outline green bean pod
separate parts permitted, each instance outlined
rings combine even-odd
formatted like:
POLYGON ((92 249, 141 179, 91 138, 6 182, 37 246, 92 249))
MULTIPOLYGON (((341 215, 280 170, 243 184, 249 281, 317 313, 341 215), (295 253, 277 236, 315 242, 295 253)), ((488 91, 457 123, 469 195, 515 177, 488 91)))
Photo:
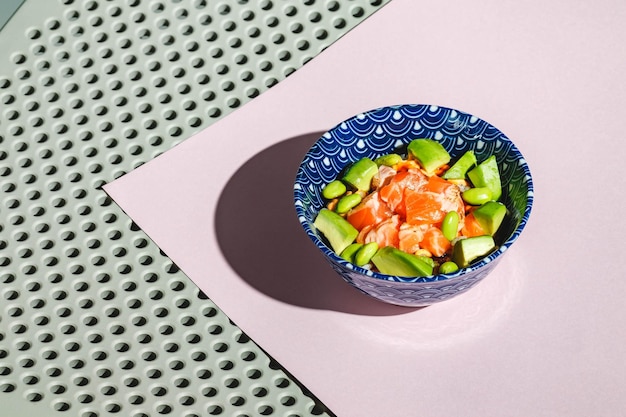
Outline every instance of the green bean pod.
POLYGON ((445 238, 451 241, 457 236, 458 231, 459 219, 459 214, 455 211, 449 211, 445 216, 442 222, 441 230, 445 238))
POLYGON ((375 255, 378 250, 378 246, 377 242, 369 242, 362 246, 356 253, 354 257, 354 264, 358 266, 362 266, 368 264, 371 260, 371 258, 375 255))
POLYGON ((322 196, 329 200, 342 196, 346 192, 347 188, 343 182, 339 180, 334 180, 325 186, 322 191, 322 196))
POLYGON ((491 200, 492 196, 491 191, 486 187, 477 187, 468 189, 462 193, 462 199, 467 203, 471 205, 481 205, 491 200))
POLYGON ((360 203, 362 199, 361 195, 357 193, 352 193, 354 194, 349 194, 342 197, 338 201, 336 209, 337 213, 342 214, 347 213, 351 209, 355 207, 360 203))

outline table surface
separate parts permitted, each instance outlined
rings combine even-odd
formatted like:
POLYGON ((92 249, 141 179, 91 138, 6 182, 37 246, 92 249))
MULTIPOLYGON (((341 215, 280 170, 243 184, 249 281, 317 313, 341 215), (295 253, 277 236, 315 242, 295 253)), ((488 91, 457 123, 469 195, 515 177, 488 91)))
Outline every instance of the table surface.
POLYGON ((23 3, 26 0, 4 0, 0 5, 0 30, 2 29, 23 3))
POLYGON ((0 416, 34 415, 92 417, 124 415, 129 417, 226 415, 231 416, 264 415, 319 416, 333 413, 228 318, 103 191, 102 185, 127 173, 224 117, 281 81, 388 2, 375 0, 284 2, 280 1, 128 0, 33 0, 23 1, 2 0, 0 12, 0 138, 0 416))
POLYGON ((623 212, 626 142, 622 140, 626 94, 622 80, 626 65, 624 3, 614 0, 594 2, 422 2, 394 0, 282 83, 168 152, 106 186, 106 190, 152 239, 246 332, 340 416, 373 415, 557 416, 624 415, 626 363, 624 294, 626 287, 619 266, 625 258, 621 245, 626 227, 617 217, 623 212), (352 115, 375 107, 399 103, 424 103, 456 108, 489 121, 514 141, 529 162, 535 185, 535 204, 528 226, 491 276, 463 296, 420 310, 392 308, 361 295, 338 280, 298 227, 291 204, 291 175, 308 146, 324 131, 352 115))

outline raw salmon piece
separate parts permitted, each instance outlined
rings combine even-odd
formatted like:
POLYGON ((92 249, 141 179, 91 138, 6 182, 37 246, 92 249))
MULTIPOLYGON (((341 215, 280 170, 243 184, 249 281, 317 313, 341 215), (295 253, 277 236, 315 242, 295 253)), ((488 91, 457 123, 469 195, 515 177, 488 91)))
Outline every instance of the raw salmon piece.
POLYGON ((424 234, 424 239, 421 241, 420 246, 429 251, 433 256, 440 257, 449 252, 452 246, 450 241, 446 239, 441 230, 437 227, 432 226, 424 234))
POLYGON ((465 215, 463 226, 461 230, 461 234, 466 237, 470 237, 481 236, 486 234, 483 228, 478 222, 472 213, 469 213, 466 217, 465 215))
POLYGON ((429 192, 418 191, 406 189, 404 195, 404 200, 406 215, 406 221, 411 225, 438 224, 443 220, 445 213, 442 209, 441 197, 436 194, 429 192))
POLYGON ((456 185, 440 177, 435 175, 428 178, 428 182, 424 185, 423 190, 435 193, 442 194, 447 193, 450 187, 457 187, 456 185))
POLYGON ((455 188, 448 190, 447 196, 445 200, 443 206, 446 213, 450 211, 456 211, 459 216, 459 220, 457 234, 460 232, 463 226, 466 213, 466 209, 465 204, 461 196, 460 188, 456 187, 455 188))
POLYGON ((429 179, 422 189, 427 192, 431 192, 441 196, 442 208, 445 212, 452 211, 456 211, 460 213, 464 211, 464 203, 461 196, 461 192, 459 186, 445 179, 435 176, 429 178, 429 179))
POLYGON ((378 192, 374 191, 363 199, 360 204, 355 207, 348 212, 346 218, 357 230, 361 230, 368 225, 374 225, 382 221, 391 217, 393 213, 388 208, 386 204, 382 202, 379 198, 378 192))
POLYGON ((365 239, 369 233, 374 227, 374 225, 368 225, 364 227, 359 231, 359 233, 356 239, 356 243, 364 244, 365 240, 365 239))
POLYGON ((391 167, 382 164, 379 168, 378 174, 375 176, 372 183, 373 187, 379 189, 384 186, 388 184, 391 179, 397 174, 397 171, 391 167))
POLYGON ((403 201, 404 184, 405 180, 408 176, 408 171, 404 171, 397 174, 390 180, 388 184, 382 187, 379 192, 380 194, 380 199, 386 203, 391 210, 396 211, 398 207, 403 201))
POLYGON ((403 251, 409 253, 414 253, 420 249, 421 249, 420 244, 424 237, 425 232, 428 227, 427 225, 417 226, 411 225, 407 223, 403 223, 400 227, 398 236, 399 242, 398 248, 403 251))
POLYGON ((459 224, 462 224, 464 216, 465 206, 461 195, 461 191, 457 185, 437 176, 431 176, 428 180, 419 190, 422 195, 418 196, 413 193, 408 193, 405 198, 406 216, 408 222, 414 224, 431 224, 439 226, 448 211, 456 211, 459 215, 459 224))
POLYGON ((395 212, 404 216, 405 215, 404 200, 404 196, 405 190, 418 190, 421 186, 427 182, 427 178, 420 170, 412 169, 399 172, 391 179, 387 185, 383 186, 380 190, 380 197, 382 201, 386 202, 390 209, 395 212))
POLYGON ((400 219, 398 215, 393 215, 393 216, 371 227, 366 227, 357 237, 357 242, 365 244, 372 242, 376 242, 381 247, 389 246, 398 247, 398 237, 400 225, 400 219))

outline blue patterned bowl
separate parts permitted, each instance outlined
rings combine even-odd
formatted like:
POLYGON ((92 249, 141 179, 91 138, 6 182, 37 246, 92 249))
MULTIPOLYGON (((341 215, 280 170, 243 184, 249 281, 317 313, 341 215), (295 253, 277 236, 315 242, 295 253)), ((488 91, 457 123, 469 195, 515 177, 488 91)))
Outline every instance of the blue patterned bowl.
POLYGON ((295 207, 299 221, 310 238, 323 253, 334 270, 346 281, 359 290, 386 303, 414 307, 426 306, 449 299, 467 291, 489 274, 507 250, 517 239, 528 221, 533 201, 533 188, 531 175, 525 159, 513 143, 500 131, 488 123, 472 115, 453 109, 430 105, 398 105, 372 110, 355 116, 341 123, 323 135, 306 154, 297 172, 294 188, 295 207), (497 243, 499 248, 481 261, 454 273, 425 277, 405 277, 391 276, 371 271, 352 264, 337 256, 323 241, 313 225, 316 215, 325 204, 321 194, 322 187, 336 178, 345 166, 365 156, 372 158, 403 149, 412 139, 425 137, 439 141, 448 151, 454 160, 470 149, 474 151, 479 162, 495 154, 499 166, 503 189, 502 200, 510 213, 498 233, 497 243))

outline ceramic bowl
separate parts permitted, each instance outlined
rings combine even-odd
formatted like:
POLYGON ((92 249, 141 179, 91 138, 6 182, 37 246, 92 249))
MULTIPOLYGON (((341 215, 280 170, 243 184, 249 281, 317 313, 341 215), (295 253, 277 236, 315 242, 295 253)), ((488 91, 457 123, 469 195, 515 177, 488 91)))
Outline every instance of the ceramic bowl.
POLYGON ((484 120, 461 111, 434 105, 409 104, 384 107, 358 114, 340 123, 320 137, 305 155, 296 175, 294 190, 295 209, 300 223, 309 237, 324 255, 334 270, 346 281, 359 290, 381 301, 392 304, 411 307, 421 307, 448 300, 469 290, 489 274, 520 235, 528 220, 533 202, 533 186, 530 170, 523 156, 513 142, 499 130, 484 120), (313 225, 316 215, 325 204, 321 191, 324 185, 335 179, 347 165, 365 156, 373 159, 393 151, 405 152, 406 145, 415 138, 429 138, 440 142, 451 155, 453 161, 470 149, 474 151, 479 162, 495 154, 499 167, 503 192, 500 201, 506 205, 509 213, 496 236, 497 250, 481 260, 454 273, 422 277, 403 277, 386 275, 351 264, 335 254, 320 236, 313 225))

